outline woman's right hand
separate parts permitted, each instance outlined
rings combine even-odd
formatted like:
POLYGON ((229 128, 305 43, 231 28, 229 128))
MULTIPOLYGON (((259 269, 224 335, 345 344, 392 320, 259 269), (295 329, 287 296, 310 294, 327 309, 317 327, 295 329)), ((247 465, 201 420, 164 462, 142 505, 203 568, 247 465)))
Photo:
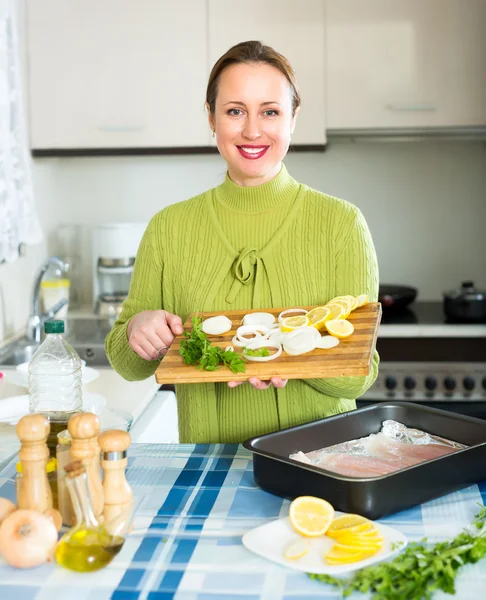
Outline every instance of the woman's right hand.
POLYGON ((128 341, 131 348, 142 358, 146 360, 155 360, 160 358, 165 354, 172 343, 175 336, 183 333, 182 321, 180 317, 164 310, 147 310, 139 313, 130 319, 127 330, 128 341))

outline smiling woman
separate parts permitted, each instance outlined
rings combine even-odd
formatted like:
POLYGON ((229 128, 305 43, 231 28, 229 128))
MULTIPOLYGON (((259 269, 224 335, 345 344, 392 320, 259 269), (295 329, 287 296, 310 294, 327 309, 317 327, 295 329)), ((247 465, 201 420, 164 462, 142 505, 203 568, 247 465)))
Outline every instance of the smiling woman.
MULTIPOLYGON (((374 246, 364 218, 356 206, 307 187, 291 177, 283 163, 297 119, 301 102, 293 70, 286 58, 258 41, 247 41, 230 48, 214 65, 208 83, 206 101, 209 123, 228 169, 223 184, 187 201, 171 205, 155 215, 146 230, 137 255, 129 294, 120 316, 106 340, 106 351, 113 367, 129 381, 151 377, 177 334, 182 333, 182 319, 195 312, 322 305, 335 296, 367 294, 371 302, 378 297, 378 270, 374 246)), ((379 357, 375 354, 370 374, 365 377, 346 377, 287 381, 276 377, 269 382, 251 378, 247 384, 225 383, 183 384, 176 386, 180 442, 187 443, 241 442, 248 437, 355 409, 355 399, 364 393, 376 379, 379 357)))
POLYGON ((208 82, 206 104, 210 125, 216 137, 219 151, 228 164, 228 173, 232 181, 241 186, 254 186, 263 184, 277 176, 281 168, 281 162, 287 152, 300 108, 300 98, 292 68, 286 59, 271 48, 256 42, 246 42, 233 47, 214 65, 208 82))

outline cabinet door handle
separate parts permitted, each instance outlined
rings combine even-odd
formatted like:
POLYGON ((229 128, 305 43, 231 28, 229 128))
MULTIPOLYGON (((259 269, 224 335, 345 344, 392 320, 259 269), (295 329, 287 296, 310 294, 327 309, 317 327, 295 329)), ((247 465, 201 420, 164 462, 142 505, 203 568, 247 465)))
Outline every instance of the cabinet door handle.
POLYGON ((434 112, 437 110, 437 106, 433 104, 423 103, 397 103, 393 104, 386 105, 386 109, 396 112, 434 112))
POLYGON ((133 124, 135 125, 100 125, 96 127, 100 131, 117 133, 118 132, 130 132, 141 131, 144 129, 144 125, 139 125, 133 124))

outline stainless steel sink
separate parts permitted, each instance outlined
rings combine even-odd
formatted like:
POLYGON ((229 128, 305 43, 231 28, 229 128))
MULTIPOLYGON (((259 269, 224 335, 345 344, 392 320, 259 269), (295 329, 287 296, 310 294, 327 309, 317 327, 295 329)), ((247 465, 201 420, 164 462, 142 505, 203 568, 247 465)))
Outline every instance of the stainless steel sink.
MULTIPOLYGON (((30 361, 33 355, 39 346, 37 345, 22 345, 22 339, 18 342, 14 342, 5 348, 0 353, 0 365, 9 366, 16 366, 22 363, 30 361)), ((24 339, 23 344, 27 343, 24 339)))
MULTIPOLYGON (((87 366, 96 367, 110 366, 104 347, 104 340, 111 327, 110 321, 103 319, 68 319, 66 323, 66 339, 73 347, 82 359, 86 361, 87 366)), ((33 355, 40 345, 34 344, 26 338, 21 338, 0 349, 0 366, 16 366, 24 362, 30 361, 33 355)))

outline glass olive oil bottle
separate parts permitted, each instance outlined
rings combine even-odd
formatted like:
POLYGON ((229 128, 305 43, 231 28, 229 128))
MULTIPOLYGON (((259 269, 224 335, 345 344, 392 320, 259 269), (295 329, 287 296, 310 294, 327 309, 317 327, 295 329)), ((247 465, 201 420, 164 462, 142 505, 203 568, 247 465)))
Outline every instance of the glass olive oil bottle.
POLYGON ((66 483, 71 497, 77 524, 64 534, 57 546, 56 557, 57 563, 68 569, 80 572, 88 572, 98 570, 108 565, 121 549, 125 541, 123 537, 110 534, 103 525, 98 522, 93 513, 90 498, 86 473, 81 461, 75 461, 65 466, 66 476, 66 483))

